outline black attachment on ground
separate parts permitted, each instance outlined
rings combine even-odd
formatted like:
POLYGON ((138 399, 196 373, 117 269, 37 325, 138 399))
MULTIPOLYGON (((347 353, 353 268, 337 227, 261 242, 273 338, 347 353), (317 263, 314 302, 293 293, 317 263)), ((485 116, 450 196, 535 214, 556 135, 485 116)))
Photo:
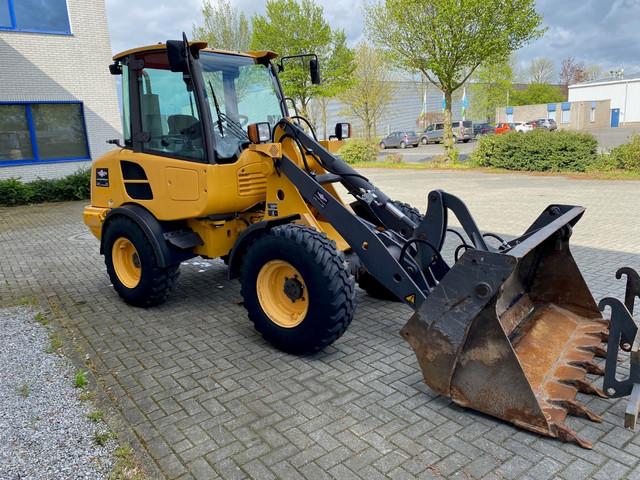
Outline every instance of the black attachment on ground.
MULTIPOLYGON (((614 298, 609 297, 600 301, 599 306, 600 310, 604 311, 606 307, 610 307, 611 312, 603 388, 609 397, 616 398, 631 395, 625 418, 625 426, 632 429, 635 425, 640 407, 640 336, 630 311, 625 304, 614 298), (617 379, 616 374, 619 348, 631 352, 629 376, 625 379, 617 379)), ((621 278, 622 273, 626 274, 628 279, 626 294, 626 300, 640 296, 640 283, 635 282, 639 275, 630 268, 625 268, 618 271, 617 277, 621 278)))

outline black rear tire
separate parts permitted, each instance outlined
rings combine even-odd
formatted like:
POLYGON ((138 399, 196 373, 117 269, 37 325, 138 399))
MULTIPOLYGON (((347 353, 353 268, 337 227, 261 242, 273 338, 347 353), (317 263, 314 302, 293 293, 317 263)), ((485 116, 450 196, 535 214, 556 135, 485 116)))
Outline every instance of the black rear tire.
MULTIPOLYGON (((336 341, 347 329, 355 314, 355 280, 348 270, 343 254, 336 249, 335 243, 329 240, 325 234, 301 225, 287 224, 274 227, 252 243, 243 258, 241 273, 241 291, 248 314, 256 329, 267 341, 280 350, 296 354, 309 354, 317 352, 336 341), (260 300, 270 292, 258 292, 260 286, 259 274, 268 263, 274 261, 286 262, 302 276, 303 294, 308 298, 308 307, 302 320, 296 325, 284 327, 270 318, 260 300)), ((284 288, 281 284, 271 288, 284 288)))
MULTIPOLYGON (((399 302, 400 300, 363 267, 358 273, 356 279, 358 286, 366 292, 370 296, 381 300, 394 301, 399 302)), ((404 202, 394 201, 394 205, 399 209, 415 223, 418 224, 422 221, 423 217, 419 210, 404 202)), ((410 237, 413 232, 400 231, 400 233, 406 237, 410 237)))
POLYGON ((112 219, 107 225, 106 229, 103 233, 104 237, 104 254, 107 271, 113 286, 116 291, 124 301, 131 305, 145 308, 155 306, 164 303, 167 299, 176 282, 179 275, 179 265, 164 267, 158 266, 158 262, 152 246, 146 235, 135 221, 123 216, 119 216, 112 219), (140 280, 134 287, 129 287, 121 280, 116 272, 113 255, 113 247, 116 240, 125 238, 135 247, 140 268, 140 280))

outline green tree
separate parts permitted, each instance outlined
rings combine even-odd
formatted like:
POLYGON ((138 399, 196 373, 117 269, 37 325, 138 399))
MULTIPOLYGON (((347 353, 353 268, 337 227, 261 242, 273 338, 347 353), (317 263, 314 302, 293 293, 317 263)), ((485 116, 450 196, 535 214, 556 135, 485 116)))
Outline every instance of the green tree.
POLYGON ((249 47, 251 36, 249 22, 244 13, 238 11, 232 7, 229 0, 214 0, 213 5, 211 0, 204 0, 202 7, 203 25, 193 25, 193 35, 194 39, 207 41, 210 47, 227 50, 247 51, 249 47))
POLYGON ((510 106, 527 105, 564 102, 566 98, 561 89, 553 85, 545 84, 532 83, 525 88, 520 90, 512 90, 510 96, 510 106))
POLYGON ((453 158, 453 139, 451 125, 452 94, 465 83, 481 64, 494 64, 504 60, 514 51, 541 35, 543 31, 540 27, 542 19, 535 9, 535 0, 379 0, 383 2, 365 8, 367 34, 378 45, 386 49, 399 67, 420 72, 443 92, 445 97, 445 149, 448 157, 453 158))
POLYGON ((354 73, 354 80, 352 86, 341 95, 340 99, 345 106, 345 112, 359 119, 363 125, 367 141, 371 141, 372 133, 376 123, 382 115, 386 106, 392 100, 393 88, 389 80, 389 68, 384 58, 377 49, 365 43, 360 43, 356 48, 356 65, 354 73))
MULTIPOLYGON (((319 58, 323 83, 319 85, 313 85, 310 80, 308 62, 291 60, 285 64, 285 69, 280 76, 286 95, 293 99, 300 110, 301 114, 306 116, 309 103, 313 98, 334 96, 348 87, 354 67, 353 52, 346 46, 346 36, 342 30, 332 30, 324 16, 323 9, 312 0, 267 0, 265 15, 257 15, 252 18, 252 35, 251 48, 259 50, 272 50, 283 56, 305 53, 315 53, 319 58)), ((326 120, 326 104, 324 116, 326 120)))
POLYGON ((473 100, 470 105, 471 118, 484 119, 495 119, 496 108, 505 105, 509 102, 509 96, 513 81, 513 73, 511 62, 507 61, 503 61, 493 64, 489 64, 481 65, 476 71, 472 77, 473 82, 469 88, 471 92, 473 100))

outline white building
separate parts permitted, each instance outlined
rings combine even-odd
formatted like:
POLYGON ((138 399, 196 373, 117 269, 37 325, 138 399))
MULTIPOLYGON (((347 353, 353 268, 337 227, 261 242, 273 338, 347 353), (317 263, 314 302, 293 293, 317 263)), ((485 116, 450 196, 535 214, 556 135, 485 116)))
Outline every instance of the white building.
POLYGON ((608 78, 587 82, 577 84, 569 86, 569 102, 610 100, 611 106, 610 124, 612 127, 623 126, 640 126, 640 74, 628 75, 620 77, 608 78))
POLYGON ((62 176, 71 173, 109 149, 106 140, 120 137, 121 130, 115 80, 109 73, 111 51, 104 0, 0 0, 0 178, 19 177, 26 181, 39 177, 62 176))

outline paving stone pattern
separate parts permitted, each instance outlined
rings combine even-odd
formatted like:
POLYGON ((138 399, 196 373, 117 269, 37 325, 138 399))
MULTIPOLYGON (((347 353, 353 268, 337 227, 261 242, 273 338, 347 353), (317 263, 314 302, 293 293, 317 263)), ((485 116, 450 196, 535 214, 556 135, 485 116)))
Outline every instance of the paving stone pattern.
MULTIPOLYGON (((93 361, 115 404, 137 438, 136 448, 154 478, 261 478, 367 478, 451 478, 472 479, 551 478, 640 479, 640 436, 621 428, 625 403, 580 395, 579 399, 605 418, 602 424, 571 418, 568 423, 595 446, 591 451, 525 432, 492 418, 463 409, 434 394, 423 384, 414 354, 397 333, 412 312, 406 306, 374 300, 359 291, 356 319, 343 337, 323 353, 301 359, 272 349, 253 329, 240 302, 239 283, 227 280, 223 262, 194 259, 183 265, 177 288, 167 305, 147 310, 129 307, 120 300, 109 283, 96 240, 88 234, 81 220, 82 202, 0 209, 0 302, 8 303, 30 294, 52 306, 93 361)), ((429 189, 441 187, 465 198, 482 229, 509 235, 520 234, 547 203, 582 203, 590 208, 574 234, 574 254, 597 299, 610 293, 621 297, 624 285, 613 277, 616 269, 624 264, 640 269, 640 183, 572 180, 566 178, 448 172, 366 171, 388 194, 422 208, 429 189)))

